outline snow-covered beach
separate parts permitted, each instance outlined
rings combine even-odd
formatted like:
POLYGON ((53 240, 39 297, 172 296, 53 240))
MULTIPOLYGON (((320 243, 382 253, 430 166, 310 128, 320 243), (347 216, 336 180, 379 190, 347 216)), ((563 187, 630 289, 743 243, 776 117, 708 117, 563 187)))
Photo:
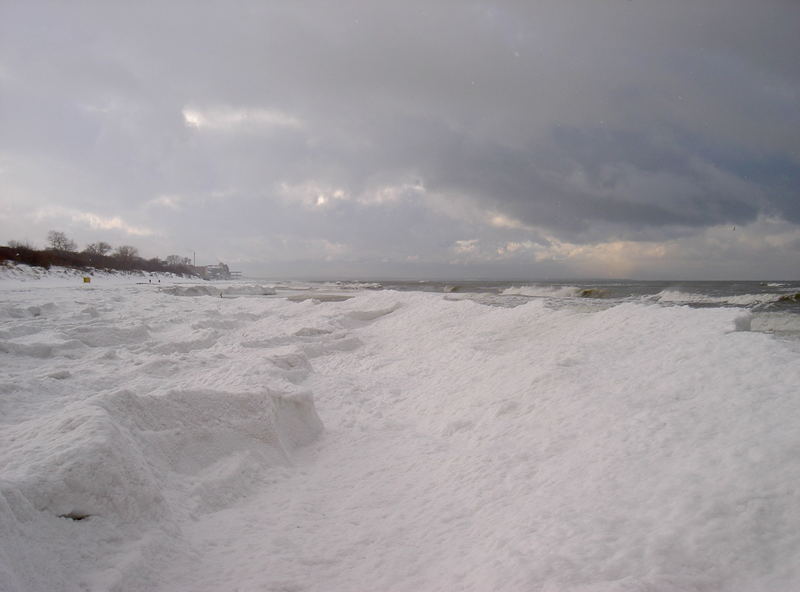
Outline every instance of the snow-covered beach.
POLYGON ((325 298, 286 298, 288 292, 263 284, 201 284, 174 278, 97 275, 89 285, 70 273, 35 279, 23 273, 0 280, 0 589, 5 592, 101 590, 440 591, 796 591, 800 579, 800 340, 751 330, 751 313, 740 308, 693 308, 649 301, 554 306, 546 295, 513 307, 489 306, 468 298, 412 291, 328 290, 325 298))

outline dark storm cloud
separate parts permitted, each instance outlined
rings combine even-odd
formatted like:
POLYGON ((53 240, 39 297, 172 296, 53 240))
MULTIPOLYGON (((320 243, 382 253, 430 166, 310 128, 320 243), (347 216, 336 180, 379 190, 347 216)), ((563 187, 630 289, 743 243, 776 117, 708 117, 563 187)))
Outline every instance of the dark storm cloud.
POLYGON ((669 226, 702 226, 723 223, 743 223, 755 219, 761 208, 767 205, 757 186, 737 178, 736 172, 719 168, 700 159, 692 147, 661 141, 637 132, 570 128, 554 129, 545 141, 523 150, 483 144, 462 144, 446 152, 451 161, 439 169, 442 183, 466 192, 477 192, 527 223, 554 229, 575 239, 597 227, 604 231, 625 232, 627 227, 639 233, 655 228, 669 226))
POLYGON ((549 2, 336 2, 3 3, 0 7, 0 170, 6 184, 4 233, 25 208, 60 206, 73 212, 90 212, 153 230, 167 248, 184 248, 206 236, 217 252, 257 260, 262 247, 278 258, 279 244, 311 244, 380 258, 447 260, 456 240, 476 240, 492 249, 509 241, 592 243, 617 240, 664 240, 692 235, 718 225, 747 225, 765 217, 800 223, 800 61, 800 4, 793 1, 710 0, 680 3, 633 0, 549 2), (374 193, 417 183, 423 189, 391 200, 372 199, 374 193), (317 208, 313 191, 342 195, 317 208), (281 187, 307 188, 288 199, 281 187), (512 222, 487 224, 497 214, 512 222))

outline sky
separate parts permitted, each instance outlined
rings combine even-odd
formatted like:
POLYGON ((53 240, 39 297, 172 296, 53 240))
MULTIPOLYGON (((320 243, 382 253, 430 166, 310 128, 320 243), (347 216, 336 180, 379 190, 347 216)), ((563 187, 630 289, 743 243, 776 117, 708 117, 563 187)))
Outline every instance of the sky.
POLYGON ((0 0, 0 244, 19 239, 43 248, 48 230, 62 230, 82 247, 96 241, 136 246, 144 257, 196 256, 198 264, 222 262, 251 276, 323 278, 481 278, 798 279, 800 272, 800 8, 798 0, 533 0, 525 2, 401 1, 55 2, 0 0))

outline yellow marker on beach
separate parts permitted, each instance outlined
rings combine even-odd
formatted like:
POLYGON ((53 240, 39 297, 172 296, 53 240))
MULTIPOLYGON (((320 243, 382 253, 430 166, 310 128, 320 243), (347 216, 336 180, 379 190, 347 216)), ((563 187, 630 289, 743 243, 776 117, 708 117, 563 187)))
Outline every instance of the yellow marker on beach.
POLYGON ((83 283, 89 283, 91 282, 91 278, 87 276, 84 276, 83 279, 83 283))

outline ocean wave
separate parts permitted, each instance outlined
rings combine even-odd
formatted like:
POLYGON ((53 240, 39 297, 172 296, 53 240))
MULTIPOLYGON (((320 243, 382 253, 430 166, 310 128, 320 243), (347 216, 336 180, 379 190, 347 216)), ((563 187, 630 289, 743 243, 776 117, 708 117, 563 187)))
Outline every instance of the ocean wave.
POLYGON ((790 295, 773 293, 759 294, 747 294, 735 295, 715 296, 697 293, 689 293, 678 290, 665 290, 655 295, 653 299, 659 302, 677 304, 703 304, 714 305, 712 304, 748 307, 786 301, 793 298, 798 295, 790 295))
POLYGON ((221 287, 204 284, 199 285, 183 286, 170 286, 161 288, 161 292, 177 296, 186 296, 190 297, 205 296, 211 296, 215 297, 226 296, 271 295, 275 295, 276 291, 272 286, 253 285, 236 285, 221 287))
POLYGON ((600 288, 586 287, 581 287, 569 285, 563 286, 535 286, 527 286, 513 287, 503 290, 502 295, 511 296, 522 296, 536 298, 605 298, 606 292, 600 288))
POLYGON ((782 295, 778 298, 778 302, 787 303, 800 303, 800 291, 795 293, 782 295))

